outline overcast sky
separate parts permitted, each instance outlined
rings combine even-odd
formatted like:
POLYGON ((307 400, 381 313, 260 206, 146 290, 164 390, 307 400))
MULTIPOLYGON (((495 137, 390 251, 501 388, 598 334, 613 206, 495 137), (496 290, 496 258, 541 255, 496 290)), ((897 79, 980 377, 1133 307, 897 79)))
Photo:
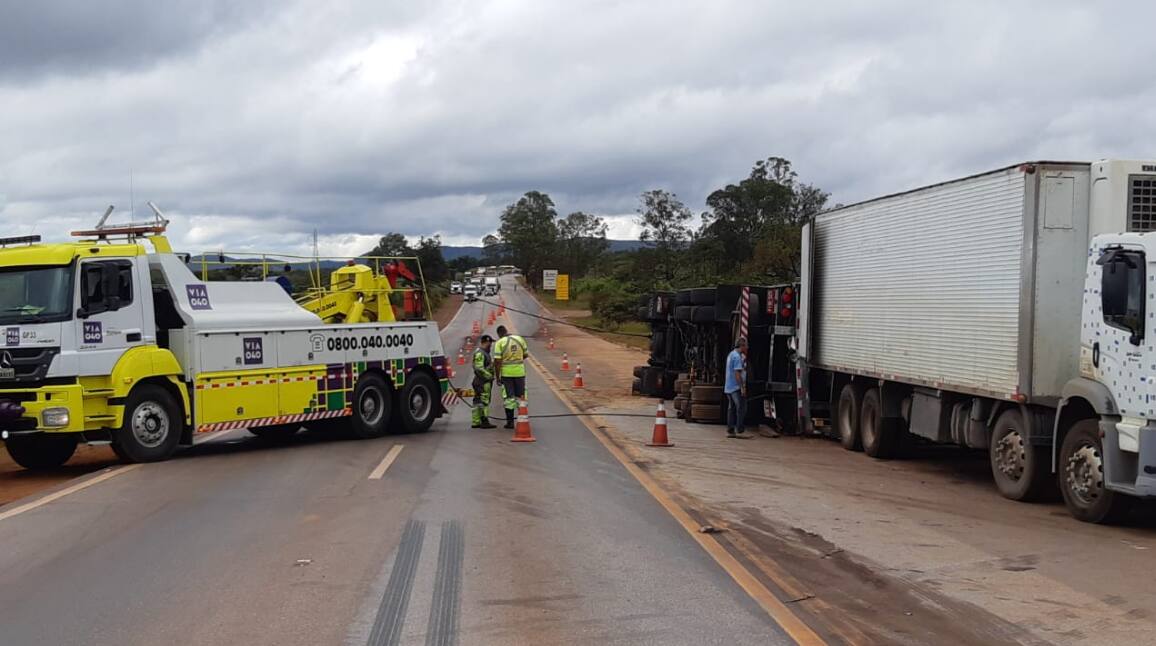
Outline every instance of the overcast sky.
POLYGON ((1150 3, 1026 2, 830 1, 470 1, 74 0, 0 0, 0 216, 6 233, 63 238, 70 227, 91 224, 110 203, 127 219, 131 178, 139 217, 154 199, 173 219, 173 236, 182 249, 308 251, 315 226, 325 254, 364 252, 382 232, 398 231, 412 237, 440 233, 449 244, 473 244, 496 227, 499 211, 527 189, 545 190, 563 214, 579 209, 611 217, 613 237, 631 237, 638 193, 651 188, 673 189, 697 214, 710 190, 745 176, 755 160, 776 154, 791 159, 800 175, 848 202, 1031 158, 1156 157, 1156 84, 1151 82, 1156 6, 1150 3))

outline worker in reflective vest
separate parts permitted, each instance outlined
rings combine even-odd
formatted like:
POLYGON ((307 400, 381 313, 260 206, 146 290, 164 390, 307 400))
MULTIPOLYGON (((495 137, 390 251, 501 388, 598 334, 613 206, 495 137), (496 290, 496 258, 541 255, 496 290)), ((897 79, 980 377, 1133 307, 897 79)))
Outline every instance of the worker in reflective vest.
POLYGON ((479 340, 479 345, 475 350, 473 357, 473 376, 472 387, 474 391, 472 414, 472 428, 490 429, 497 427, 490 422, 488 414, 491 402, 492 386, 494 379, 493 361, 490 352, 493 339, 488 335, 482 335, 479 340))
POLYGON ((507 422, 505 428, 514 429, 515 414, 519 400, 524 400, 526 395, 525 380, 526 375, 525 358, 528 353, 528 347, 525 339, 517 335, 510 335, 504 326, 498 326, 497 331, 499 338, 494 344, 493 349, 495 371, 500 377, 503 390, 503 401, 507 422))

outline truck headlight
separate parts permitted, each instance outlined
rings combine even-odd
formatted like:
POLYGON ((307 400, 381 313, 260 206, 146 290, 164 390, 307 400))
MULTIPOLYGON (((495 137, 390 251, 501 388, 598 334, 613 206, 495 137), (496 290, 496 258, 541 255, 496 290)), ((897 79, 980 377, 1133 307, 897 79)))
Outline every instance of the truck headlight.
POLYGON ((47 427, 64 427, 69 425, 70 420, 69 409, 62 407, 53 407, 43 410, 42 415, 43 425, 47 427))

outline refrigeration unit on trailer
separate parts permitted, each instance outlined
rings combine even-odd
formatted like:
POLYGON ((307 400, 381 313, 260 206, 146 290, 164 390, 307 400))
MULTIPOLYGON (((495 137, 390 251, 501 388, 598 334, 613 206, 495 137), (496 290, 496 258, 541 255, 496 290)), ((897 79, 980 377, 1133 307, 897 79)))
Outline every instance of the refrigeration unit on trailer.
POLYGON ((274 282, 217 282, 197 279, 162 236, 166 224, 158 210, 156 222, 105 227, 81 232, 79 242, 42 244, 36 236, 0 240, 0 323, 6 338, 0 352, 0 436, 15 461, 28 468, 55 467, 69 460, 79 441, 106 441, 127 462, 167 459, 180 444, 191 444, 194 434, 243 427, 258 435, 288 435, 304 424, 331 424, 340 420, 357 437, 377 437, 392 428, 423 432, 443 413, 442 400, 448 389, 445 359, 436 325, 425 321, 329 324, 300 305, 274 282))
POLYGON ((1003 495, 1020 501, 1037 498, 1058 481, 1069 510, 1080 519, 1099 522, 1118 518, 1131 497, 1156 495, 1156 361, 1152 345, 1156 272, 1152 264, 1156 222, 1156 162, 1104 160, 1092 163, 1040 162, 1021 164, 819 213, 804 227, 797 351, 800 425, 831 424, 844 447, 882 458, 895 455, 911 437, 987 450, 996 484, 1003 495))

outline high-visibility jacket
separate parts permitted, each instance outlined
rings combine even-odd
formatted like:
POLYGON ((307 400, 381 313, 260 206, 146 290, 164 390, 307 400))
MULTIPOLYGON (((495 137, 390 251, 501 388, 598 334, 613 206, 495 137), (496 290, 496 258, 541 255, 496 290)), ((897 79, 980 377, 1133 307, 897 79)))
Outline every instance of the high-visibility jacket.
POLYGON ((526 341, 518 335, 508 335, 497 340, 493 347, 494 354, 501 362, 500 372, 502 377, 525 377, 526 373, 524 360, 528 349, 526 341))
POLYGON ((489 381, 493 379, 492 360, 490 353, 479 347, 475 351, 473 357, 473 368, 475 380, 483 381, 489 381))

